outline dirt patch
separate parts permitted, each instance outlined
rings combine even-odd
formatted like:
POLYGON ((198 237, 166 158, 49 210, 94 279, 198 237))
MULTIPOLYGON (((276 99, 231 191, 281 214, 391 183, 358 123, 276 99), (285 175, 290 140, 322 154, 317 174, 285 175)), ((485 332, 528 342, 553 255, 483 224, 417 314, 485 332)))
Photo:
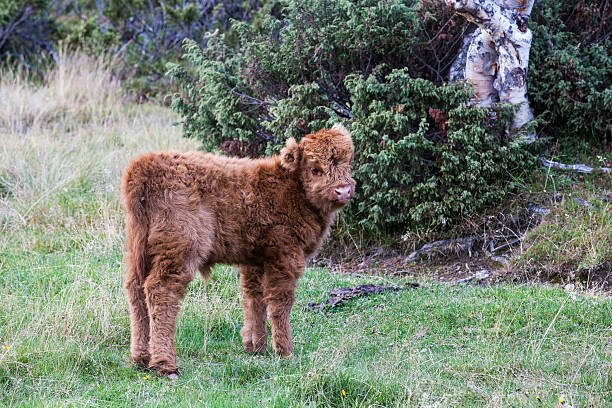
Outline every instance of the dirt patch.
POLYGON ((485 269, 490 272, 490 277, 478 281, 483 282, 492 280, 501 270, 501 264, 486 257, 480 256, 440 257, 427 261, 427 260, 405 263, 406 256, 381 256, 360 262, 349 260, 334 264, 330 268, 334 273, 357 275, 391 276, 409 279, 430 279, 449 283, 468 278, 485 269))

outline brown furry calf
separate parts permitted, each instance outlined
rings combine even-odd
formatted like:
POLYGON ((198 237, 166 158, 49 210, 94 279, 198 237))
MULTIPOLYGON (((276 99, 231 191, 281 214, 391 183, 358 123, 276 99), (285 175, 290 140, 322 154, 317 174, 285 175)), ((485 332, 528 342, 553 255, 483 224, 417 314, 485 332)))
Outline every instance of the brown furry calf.
POLYGON ((151 153, 135 159, 126 170, 122 184, 122 196, 127 215, 127 268, 125 284, 129 305, 131 324, 131 358, 137 364, 157 370, 159 375, 177 378, 176 352, 174 344, 176 320, 180 302, 197 268, 205 278, 215 263, 238 264, 244 298, 244 325, 241 331, 243 347, 250 352, 264 352, 267 347, 266 317, 270 318, 274 351, 282 357, 293 353, 289 321, 298 277, 302 275, 307 259, 315 254, 327 234, 336 212, 353 197, 355 183, 351 176, 350 165, 354 151, 350 134, 341 124, 304 137, 299 144, 293 139, 289 139, 279 155, 258 160, 230 158, 196 152, 183 154, 174 152, 151 153))

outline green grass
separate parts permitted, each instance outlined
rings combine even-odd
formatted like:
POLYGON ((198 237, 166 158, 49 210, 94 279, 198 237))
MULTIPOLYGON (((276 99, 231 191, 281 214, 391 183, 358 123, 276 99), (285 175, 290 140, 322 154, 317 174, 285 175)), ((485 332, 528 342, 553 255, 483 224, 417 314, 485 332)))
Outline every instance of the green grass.
MULTIPOLYGON (((401 285, 401 279, 333 274, 324 269, 309 269, 301 280, 292 319, 296 358, 282 361, 271 354, 255 357, 242 352, 239 332, 242 322, 241 299, 235 270, 217 266, 208 284, 198 278, 190 287, 179 319, 177 342, 181 379, 175 382, 157 378, 153 373, 137 369, 129 360, 129 317, 122 287, 124 222, 118 195, 119 177, 129 159, 140 152, 170 148, 193 149, 197 144, 181 138, 179 129, 170 125, 176 118, 164 109, 148 105, 131 106, 112 93, 98 101, 98 92, 82 92, 78 103, 94 107, 81 112, 66 98, 58 108, 50 98, 43 113, 37 112, 36 97, 22 94, 30 88, 12 94, 30 107, 14 107, 10 116, 0 116, 0 281, 0 406, 98 406, 315 407, 389 407, 558 406, 560 396, 574 406, 608 407, 612 405, 612 299, 601 294, 568 292, 559 288, 538 285, 450 286, 425 281, 421 288, 357 299, 326 313, 305 311, 305 303, 324 300, 333 288, 364 283, 401 285), (72 121, 59 127, 45 112, 72 121), (19 112, 28 112, 28 129, 24 134, 19 112), (114 105, 95 109, 111 100, 114 105)), ((0 101, 4 90, 17 87, 0 74, 0 101)))
POLYGON ((608 406, 612 402, 611 387, 612 300, 567 292, 561 289, 541 286, 453 287, 428 282, 421 288, 358 299, 326 313, 305 311, 305 303, 324 300, 332 288, 368 282, 402 284, 400 280, 332 274, 322 269, 309 269, 300 283, 292 323, 297 357, 292 360, 280 360, 272 355, 252 356, 242 352, 239 331, 242 319, 236 271, 218 266, 208 284, 198 279, 190 287, 178 325, 177 345, 182 377, 174 383, 135 368, 128 360, 129 326, 126 302, 121 288, 122 266, 120 249, 107 252, 83 251, 44 253, 13 249, 3 251, 0 284, 0 403, 8 405, 149 406, 305 406, 429 406, 437 402, 444 406, 539 406, 537 395, 545 406, 554 406, 561 395, 575 406, 608 406))

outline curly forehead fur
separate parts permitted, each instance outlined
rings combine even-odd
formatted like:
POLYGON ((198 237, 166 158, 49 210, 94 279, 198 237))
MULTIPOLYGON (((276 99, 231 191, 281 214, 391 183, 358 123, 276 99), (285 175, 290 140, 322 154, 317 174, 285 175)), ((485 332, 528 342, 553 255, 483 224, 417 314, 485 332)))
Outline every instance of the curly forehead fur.
POLYGON ((300 144, 303 148, 306 155, 319 160, 336 161, 344 159, 348 161, 351 159, 354 151, 353 143, 350 134, 346 128, 342 124, 337 124, 329 130, 324 129, 305 137, 300 144))

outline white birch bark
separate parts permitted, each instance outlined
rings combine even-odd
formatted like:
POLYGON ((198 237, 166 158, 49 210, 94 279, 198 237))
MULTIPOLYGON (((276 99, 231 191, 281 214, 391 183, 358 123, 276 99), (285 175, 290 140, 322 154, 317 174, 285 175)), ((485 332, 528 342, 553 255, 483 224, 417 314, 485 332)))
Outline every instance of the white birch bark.
MULTIPOLYGON (((519 106, 511 127, 514 129, 519 128, 532 119, 533 115, 528 103, 526 82, 532 34, 527 25, 534 0, 446 0, 447 4, 452 6, 460 13, 479 27, 474 33, 467 38, 461 51, 451 70, 450 81, 464 78, 473 84, 477 100, 475 102, 481 106, 488 106, 497 101, 519 106)), ((535 134, 528 137, 534 138, 535 134)))

